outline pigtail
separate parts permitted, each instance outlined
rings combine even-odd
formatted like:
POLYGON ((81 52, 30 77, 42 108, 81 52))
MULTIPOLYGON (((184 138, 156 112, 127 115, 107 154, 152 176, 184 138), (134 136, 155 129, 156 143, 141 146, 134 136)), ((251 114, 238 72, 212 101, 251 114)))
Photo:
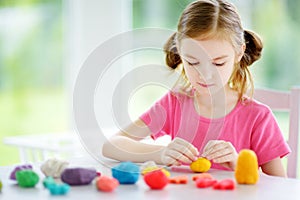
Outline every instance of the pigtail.
POLYGON ((261 53, 263 48, 263 46, 262 42, 260 38, 257 34, 253 32, 248 30, 244 30, 244 37, 246 45, 246 48, 243 56, 240 62, 240 64, 242 68, 250 66, 253 63, 261 57, 261 53))
POLYGON ((168 40, 165 44, 164 47, 164 51, 166 55, 166 59, 165 57, 166 63, 170 68, 175 69, 176 69, 178 65, 182 63, 181 58, 180 58, 176 43, 176 33, 174 33, 168 40))

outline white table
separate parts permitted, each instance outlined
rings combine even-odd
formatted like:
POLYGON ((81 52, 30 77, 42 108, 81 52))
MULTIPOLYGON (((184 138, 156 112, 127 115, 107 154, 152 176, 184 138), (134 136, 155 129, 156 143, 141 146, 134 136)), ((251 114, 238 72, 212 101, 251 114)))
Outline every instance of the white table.
MULTIPOLYGON (((196 199, 211 200, 220 199, 224 200, 228 199, 232 200, 236 199, 240 200, 247 199, 252 200, 256 199, 269 200, 285 199, 283 200, 296 199, 300 200, 300 180, 272 177, 261 174, 259 182, 255 185, 238 185, 237 183, 235 190, 228 191, 216 190, 209 188, 201 189, 197 188, 192 180, 193 173, 182 170, 182 172, 177 172, 171 171, 172 176, 182 175, 186 174, 189 178, 188 184, 169 184, 162 190, 150 190, 141 177, 137 183, 133 185, 120 185, 113 193, 106 193, 98 191, 93 183, 85 186, 72 186, 70 192, 65 196, 51 196, 48 190, 43 188, 41 180, 35 188, 21 188, 16 185, 14 181, 9 180, 9 175, 14 167, 11 167, 0 167, 0 178, 3 184, 2 193, 0 193, 0 199, 19 199, 23 200, 42 199, 85 199, 83 200, 102 199, 114 200, 121 199, 131 200, 148 199, 182 199, 191 200, 196 199)), ((70 166, 93 167, 107 175, 111 175, 111 171, 109 167, 104 167, 98 162, 90 158, 84 157, 70 160, 70 166)), ((211 170, 209 172, 215 179, 220 180, 227 178, 234 179, 234 172, 211 170)), ((39 170, 39 164, 34 165, 34 170, 40 174, 40 180, 44 177, 39 170)), ((117 164, 112 161, 112 165, 117 164)))

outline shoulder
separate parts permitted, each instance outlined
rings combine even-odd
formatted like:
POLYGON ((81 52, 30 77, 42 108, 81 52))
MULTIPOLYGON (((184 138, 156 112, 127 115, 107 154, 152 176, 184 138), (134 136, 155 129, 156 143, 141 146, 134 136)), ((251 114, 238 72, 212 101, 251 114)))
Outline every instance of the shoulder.
POLYGON ((259 116, 261 117, 265 117, 269 115, 273 115, 272 111, 269 106, 258 101, 254 99, 247 98, 243 98, 243 99, 240 104, 243 109, 242 110, 251 115, 259 116))

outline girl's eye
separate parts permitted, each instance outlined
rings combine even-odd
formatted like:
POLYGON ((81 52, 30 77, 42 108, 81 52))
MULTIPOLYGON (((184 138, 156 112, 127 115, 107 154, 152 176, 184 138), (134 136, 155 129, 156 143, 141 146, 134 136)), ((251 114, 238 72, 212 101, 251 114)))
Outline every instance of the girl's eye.
POLYGON ((187 60, 187 62, 190 66, 194 66, 199 65, 199 62, 193 62, 195 63, 189 62, 187 60))
POLYGON ((214 63, 215 66, 220 67, 225 65, 225 62, 221 63, 214 63))

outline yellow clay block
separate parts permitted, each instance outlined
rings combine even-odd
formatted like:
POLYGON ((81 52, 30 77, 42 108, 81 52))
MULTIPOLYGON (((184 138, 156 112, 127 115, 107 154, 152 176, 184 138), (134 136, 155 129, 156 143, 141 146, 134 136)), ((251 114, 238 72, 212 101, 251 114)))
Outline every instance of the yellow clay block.
POLYGON ((194 172, 206 172, 210 169, 211 165, 211 163, 208 159, 201 157, 199 158, 195 161, 190 164, 190 169, 194 172))
POLYGON ((245 150, 241 150, 239 154, 235 171, 235 176, 237 183, 242 184, 256 184, 259 179, 258 164, 257 157, 254 151, 247 149, 243 149, 245 150))

